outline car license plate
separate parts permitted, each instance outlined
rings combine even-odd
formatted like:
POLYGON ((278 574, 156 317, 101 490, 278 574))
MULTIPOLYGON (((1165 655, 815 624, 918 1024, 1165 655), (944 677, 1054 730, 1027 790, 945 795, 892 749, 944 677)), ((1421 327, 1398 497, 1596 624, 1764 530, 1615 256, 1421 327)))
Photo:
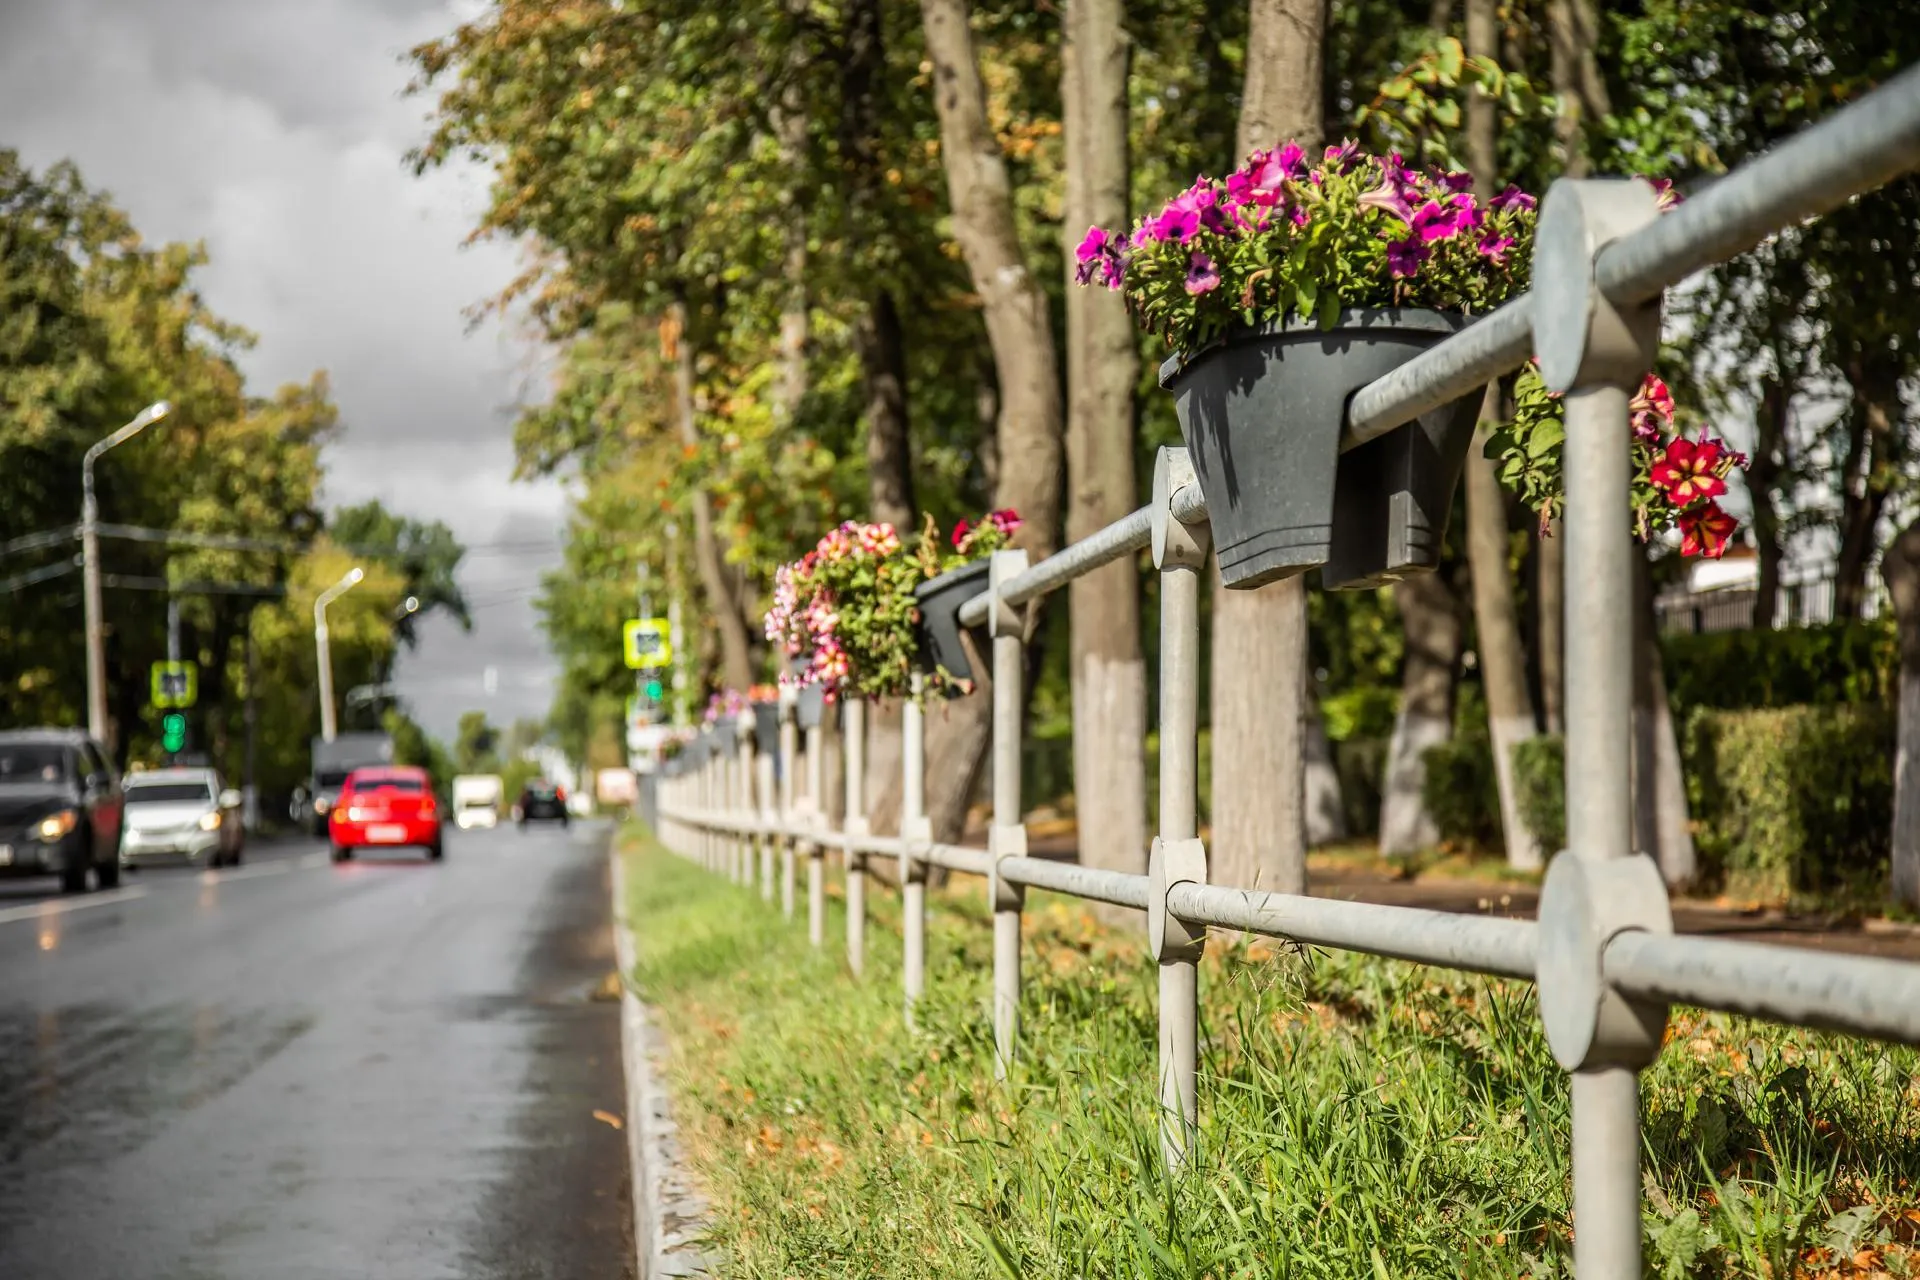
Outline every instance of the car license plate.
POLYGON ((399 825, 372 825, 367 828, 367 836, 370 841, 378 843, 404 843, 407 835, 406 827, 399 825))

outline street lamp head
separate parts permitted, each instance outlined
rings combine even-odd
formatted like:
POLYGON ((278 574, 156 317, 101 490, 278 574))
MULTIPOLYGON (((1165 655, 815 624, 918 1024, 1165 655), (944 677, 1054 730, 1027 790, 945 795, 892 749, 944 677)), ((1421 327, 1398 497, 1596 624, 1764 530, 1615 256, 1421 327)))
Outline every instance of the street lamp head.
POLYGON ((362 581, 365 575, 363 569, 358 566, 354 566, 348 573, 343 580, 347 585, 355 585, 362 581))
POLYGON ((404 612, 410 614, 418 611, 421 602, 417 596, 408 595, 404 602, 404 612))
POLYGON ((169 401, 161 400, 149 405, 140 416, 147 425, 156 422, 170 414, 172 407, 169 401))

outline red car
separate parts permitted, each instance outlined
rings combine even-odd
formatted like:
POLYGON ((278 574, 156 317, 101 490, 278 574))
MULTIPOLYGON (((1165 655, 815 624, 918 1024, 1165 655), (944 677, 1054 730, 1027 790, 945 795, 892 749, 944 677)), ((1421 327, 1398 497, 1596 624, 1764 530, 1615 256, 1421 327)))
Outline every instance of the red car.
POLYGON ((382 766, 355 769, 348 775, 331 810, 328 824, 334 862, 350 860, 361 847, 422 847, 435 862, 443 857, 441 818, 426 771, 412 766, 382 766))

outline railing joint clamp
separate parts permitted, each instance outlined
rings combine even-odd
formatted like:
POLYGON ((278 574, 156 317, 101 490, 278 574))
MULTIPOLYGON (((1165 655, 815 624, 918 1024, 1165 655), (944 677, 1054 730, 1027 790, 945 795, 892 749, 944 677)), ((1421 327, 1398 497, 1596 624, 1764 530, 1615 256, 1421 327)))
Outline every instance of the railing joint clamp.
POLYGON ((1167 897, 1172 889, 1182 883, 1207 884, 1206 846, 1198 837, 1170 841, 1157 836, 1152 843, 1149 862, 1148 913, 1149 951, 1161 963, 1198 961, 1204 948, 1206 927, 1185 922, 1168 910, 1167 897))

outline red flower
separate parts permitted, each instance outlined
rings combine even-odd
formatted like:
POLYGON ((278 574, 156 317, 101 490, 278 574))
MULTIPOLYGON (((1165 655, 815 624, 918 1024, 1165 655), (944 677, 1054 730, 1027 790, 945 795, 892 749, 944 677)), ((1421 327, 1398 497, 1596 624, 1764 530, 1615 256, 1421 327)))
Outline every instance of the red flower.
POLYGON ((1683 513, 1678 519, 1683 535, 1681 550, 1682 556, 1700 556, 1717 559, 1723 555, 1738 525, 1736 520, 1713 502, 1709 501, 1699 507, 1683 513))
POLYGON ((1680 437, 1670 442, 1664 456, 1652 465, 1649 475, 1652 483, 1664 491, 1674 507, 1687 508, 1704 499, 1713 499, 1725 493, 1727 487, 1722 476, 1731 461, 1724 446, 1718 441, 1709 439, 1696 442, 1680 437))
POLYGON ((1651 373, 1646 376, 1640 389, 1629 405, 1632 427, 1636 438, 1648 442, 1658 441, 1673 424, 1675 406, 1671 391, 1661 379, 1651 373))
POLYGON ((971 527, 967 520, 961 519, 954 528, 951 539, 953 547, 958 550, 963 550, 968 539, 971 527))

